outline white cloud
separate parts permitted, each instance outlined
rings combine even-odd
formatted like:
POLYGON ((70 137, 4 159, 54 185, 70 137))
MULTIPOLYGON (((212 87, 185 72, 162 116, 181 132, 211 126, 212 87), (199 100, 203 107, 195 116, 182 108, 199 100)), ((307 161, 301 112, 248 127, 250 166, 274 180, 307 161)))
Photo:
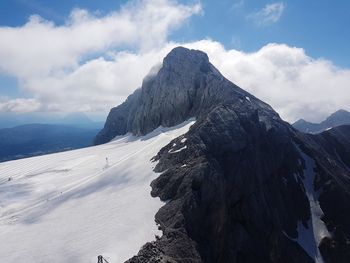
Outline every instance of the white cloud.
POLYGON ((78 9, 73 10, 64 25, 56 25, 52 22, 44 20, 38 16, 33 15, 26 24, 20 27, 0 27, 0 74, 8 74, 18 79, 23 89, 32 94, 50 110, 62 109, 71 110, 96 110, 109 107, 112 101, 119 102, 118 97, 123 96, 130 91, 130 85, 140 85, 142 79, 133 75, 145 74, 155 61, 158 56, 150 57, 151 49, 160 49, 166 44, 169 33, 180 26, 192 15, 201 13, 201 7, 199 3, 191 5, 184 5, 171 0, 135 0, 129 2, 117 11, 101 16, 91 13, 86 10, 78 9), (113 56, 113 50, 124 49, 134 50, 134 53, 117 52, 113 56), (136 62, 136 57, 140 58, 136 62))
MULTIPOLYGON (((0 70, 18 78, 22 89, 34 97, 29 99, 0 100, 0 111, 17 111, 22 112, 39 110, 46 111, 77 111, 106 112, 112 107, 120 103, 141 84, 142 80, 153 66, 160 63, 165 55, 174 47, 181 44, 168 42, 168 34, 175 28, 180 26, 192 15, 201 12, 200 5, 188 6, 165 0, 131 2, 117 12, 98 17, 84 10, 74 10, 65 25, 57 26, 50 22, 34 17, 24 26, 16 28, 0 28, 0 70)), ((302 117, 309 120, 316 121, 341 108, 350 110, 350 70, 336 67, 329 61, 322 59, 314 59, 308 56, 303 49, 280 44, 270 44, 253 53, 246 53, 236 50, 227 50, 220 43, 210 40, 204 40, 182 45, 208 52, 211 61, 228 79, 270 104, 289 122, 302 117)))
POLYGON ((63 107, 65 111, 108 111, 111 107, 120 103, 131 93, 137 88, 141 86, 142 80, 153 66, 163 60, 162 59, 170 49, 167 44, 166 47, 153 51, 135 53, 123 51, 112 54, 108 60, 101 57, 90 60, 71 72, 60 75, 53 76, 49 76, 39 79, 32 79, 27 82, 28 89, 35 87, 40 98, 47 106, 47 110, 52 111, 60 111, 63 107))
POLYGON ((268 44, 257 51, 252 53, 246 53, 235 50, 226 50, 220 43, 208 40, 204 40, 188 45, 191 47, 197 48, 207 52, 212 62, 222 73, 225 77, 262 100, 270 104, 284 119, 292 122, 300 118, 304 118, 311 121, 317 121, 321 120, 331 113, 341 108, 350 110, 350 70, 337 67, 329 61, 322 59, 314 59, 308 56, 302 48, 291 47, 283 44, 268 44))
POLYGON ((249 17, 247 18, 253 20, 256 25, 261 26, 266 26, 275 23, 279 21, 282 15, 285 8, 285 4, 282 2, 275 2, 277 3, 267 4, 265 7, 258 11, 247 16, 249 17))
POLYGON ((4 102, 0 102, 0 111, 7 112, 14 112, 23 113, 37 111, 41 108, 41 106, 40 102, 39 102, 34 99, 18 98, 16 99, 8 100, 4 102))

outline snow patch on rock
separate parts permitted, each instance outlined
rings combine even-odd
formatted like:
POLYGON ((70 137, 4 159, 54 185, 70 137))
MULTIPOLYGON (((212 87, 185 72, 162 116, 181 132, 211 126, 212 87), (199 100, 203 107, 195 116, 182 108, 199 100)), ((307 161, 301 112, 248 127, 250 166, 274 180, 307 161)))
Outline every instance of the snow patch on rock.
POLYGON ((316 263, 322 263, 324 262, 320 253, 318 246, 323 238, 330 235, 324 223, 321 219, 323 212, 319 204, 318 199, 318 193, 314 189, 314 184, 315 174, 314 170, 315 166, 315 161, 309 156, 304 153, 300 148, 301 147, 296 146, 304 161, 305 165, 302 181, 305 191, 307 197, 309 201, 310 207, 310 213, 311 217, 306 226, 300 221, 297 228, 298 234, 297 243, 305 250, 310 257, 314 259, 316 263))
POLYGON ((171 149, 167 152, 172 153, 177 153, 182 151, 186 149, 188 147, 186 145, 177 150, 173 150, 171 149))

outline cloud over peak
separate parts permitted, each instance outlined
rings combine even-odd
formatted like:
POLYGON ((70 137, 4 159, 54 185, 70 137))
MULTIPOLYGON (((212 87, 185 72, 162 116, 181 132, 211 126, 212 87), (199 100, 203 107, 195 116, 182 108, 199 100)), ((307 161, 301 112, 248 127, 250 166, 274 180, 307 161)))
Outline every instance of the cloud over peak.
MULTIPOLYGON (((0 27, 0 74, 8 74, 18 79, 21 89, 32 98, 0 99, 0 111, 26 112, 31 111, 65 111, 106 112, 112 107, 120 103, 142 83, 142 79, 148 74, 154 65, 159 65, 166 54, 174 47, 180 45, 202 50, 208 54, 211 62, 230 80, 273 106, 284 119, 292 122, 299 118, 304 118, 311 121, 318 121, 340 108, 350 110, 350 70, 337 67, 328 60, 311 58, 303 49, 282 44, 271 43, 254 52, 249 53, 232 49, 227 49, 220 43, 209 39, 185 43, 176 43, 169 41, 168 36, 172 31, 182 26, 191 16, 202 13, 200 4, 185 5, 169 0, 131 1, 117 11, 104 15, 98 15, 82 9, 74 9, 64 25, 56 25, 37 16, 32 16, 26 24, 20 27, 0 27)), ((283 3, 274 3, 266 6, 256 14, 270 23, 278 21, 285 7, 283 3)))
MULTIPOLYGON (((0 27, 0 73, 12 76, 18 79, 21 84, 21 88, 34 95, 36 100, 40 101, 44 109, 56 110, 66 103, 68 93, 71 100, 65 109, 70 110, 78 105, 84 109, 92 111, 111 106, 106 96, 118 102, 117 96, 125 96, 125 86, 124 79, 134 71, 139 70, 139 74, 146 74, 145 70, 151 67, 150 63, 155 63, 152 59, 141 66, 145 69, 138 69, 136 65, 132 68, 125 65, 121 66, 118 61, 125 61, 125 57, 130 58, 129 65, 133 63, 133 54, 152 53, 150 49, 160 49, 166 44, 169 33, 181 26, 190 16, 203 12, 199 3, 186 5, 169 0, 134 0, 129 2, 116 11, 103 15, 96 14, 83 9, 73 9, 63 25, 57 25, 33 14, 25 25, 18 27, 0 27), (125 54, 115 51, 120 49, 134 50, 125 54), (105 92, 105 97, 101 93, 105 92)), ((15 110, 19 107, 5 107, 9 110, 15 110)), ((140 84, 132 82, 133 86, 140 84)))
POLYGON ((192 43, 193 47, 201 49, 207 52, 212 63, 222 72, 225 77, 262 100, 268 103, 287 121, 293 122, 300 118, 304 118, 311 121, 319 121, 323 119, 340 108, 350 110, 350 98, 349 94, 350 80, 350 70, 337 67, 329 61, 324 59, 316 59, 312 58, 305 53, 304 49, 293 47, 283 44, 272 43, 265 46, 256 52, 246 53, 241 51, 225 49, 220 43, 209 40, 192 43))

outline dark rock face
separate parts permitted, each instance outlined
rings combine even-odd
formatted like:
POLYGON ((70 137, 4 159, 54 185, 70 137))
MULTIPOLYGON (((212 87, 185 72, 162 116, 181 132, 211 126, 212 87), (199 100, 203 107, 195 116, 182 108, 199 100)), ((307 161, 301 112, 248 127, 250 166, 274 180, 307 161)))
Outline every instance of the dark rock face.
POLYGON ((153 130, 161 125, 168 127, 181 123, 191 117, 195 117, 199 118, 207 113, 218 104, 227 100, 237 99, 246 100, 248 98, 256 104, 264 107, 268 110, 272 111, 270 106, 260 101, 242 89, 225 79, 209 61, 207 55, 200 51, 187 49, 180 47, 173 49, 164 59, 162 67, 155 76, 148 77, 143 81, 142 88, 129 96, 127 100, 119 106, 112 109, 108 116, 104 129, 98 135, 95 140, 95 144, 99 144, 107 142, 118 135, 122 135, 128 132, 138 135, 143 135, 153 130))
MULTIPOLYGON (((325 237, 317 245, 326 263, 346 262, 350 260, 349 224, 350 220, 349 183, 350 174, 333 153, 326 153, 334 142, 326 140, 324 144, 319 142, 326 134, 315 136, 306 136, 297 132, 284 122, 273 119, 266 127, 264 113, 257 111, 251 111, 241 103, 222 105, 212 110, 205 119, 196 122, 187 134, 174 140, 160 151, 154 160, 160 160, 155 170, 162 173, 152 184, 152 194, 167 202, 156 215, 156 220, 164 235, 151 245, 160 250, 154 255, 145 256, 147 246, 128 262, 296 262, 318 262, 298 243, 299 234, 297 228, 298 222, 305 225, 312 221, 312 217, 305 187, 302 181, 307 175, 303 171, 307 165, 296 148, 298 147, 315 161, 315 188, 320 191, 319 203, 323 212, 322 220, 331 234, 325 237), (184 144, 188 147, 177 153, 173 151, 183 148, 184 144)), ((349 143, 350 129, 333 135, 333 140, 349 143)), ((349 153, 350 146, 345 154, 339 154, 345 161, 349 153)))
MULTIPOLYGON (((168 170, 152 183, 153 190, 152 194, 164 200, 173 200, 163 207, 156 216, 156 220, 163 223, 164 233, 168 227, 180 231, 180 226, 184 225, 184 231, 196 242, 203 262, 272 262, 271 253, 275 252, 274 257, 280 258, 282 262, 287 262, 288 254, 283 254, 279 246, 283 243, 288 243, 288 236, 296 237, 296 225, 297 219, 308 219, 307 201, 293 176, 293 172, 298 172, 297 154, 293 149, 293 145, 283 123, 276 122, 272 124, 282 129, 271 128, 267 129, 264 123, 259 121, 259 112, 246 111, 243 105, 231 105, 220 106, 210 113, 204 122, 196 124, 187 136, 188 140, 187 146, 189 155, 180 161, 174 154, 169 154, 168 148, 159 153, 160 164, 156 167, 161 171, 168 170), (283 154, 285 148, 289 148, 290 154, 287 159, 283 154), (292 196, 302 197, 296 201, 292 196), (173 207, 182 206, 180 210, 173 207), (181 169, 184 162, 187 166, 181 169), (192 155, 195 151, 198 156, 192 155), (287 232, 285 236, 281 231, 287 232)), ((295 253, 301 254, 299 259, 307 263, 308 257, 299 247, 295 246, 295 253)))
POLYGON ((316 135, 302 134, 279 118, 278 114, 269 106, 225 79, 209 62, 207 56, 202 52, 177 47, 163 60, 163 66, 155 76, 147 78, 143 83, 142 88, 128 98, 126 102, 111 111, 104 128, 96 139, 96 143, 103 143, 117 135, 129 132, 144 134, 161 125, 172 126, 192 117, 196 117, 196 122, 186 134, 175 139, 163 148, 154 158, 157 163, 155 172, 163 172, 152 183, 152 196, 161 198, 166 203, 154 217, 164 235, 145 245, 137 255, 130 259, 128 263, 153 262, 223 262, 252 263, 258 262, 275 263, 324 262, 329 263, 350 262, 349 250, 350 226, 350 153, 350 129, 341 127, 316 135), (302 241, 311 236, 308 244, 302 241), (320 209, 315 214, 315 207, 320 209))
POLYGON ((100 144, 108 142, 116 136, 125 134, 129 131, 127 127, 130 127, 133 120, 132 116, 135 111, 139 101, 141 93, 141 89, 137 89, 133 94, 129 96, 125 102, 119 106, 111 109, 103 129, 98 133, 94 140, 94 144, 100 144))
POLYGON ((327 168, 320 173, 320 177, 318 183, 318 187, 322 189, 319 199, 324 215, 323 219, 326 224, 328 229, 332 232, 332 238, 327 238, 323 239, 320 245, 320 249, 326 263, 327 262, 333 262, 342 263, 349 262, 350 258, 350 212, 349 208, 350 202, 349 196, 350 194, 350 126, 340 126, 311 137, 318 143, 318 152, 317 157, 321 166, 327 168), (322 155, 319 154, 319 146, 322 150, 322 155))
POLYGON ((315 134, 316 133, 320 133, 330 128, 348 124, 350 124, 350 112, 349 112, 345 110, 339 110, 332 114, 325 120, 320 123, 311 123, 301 119, 294 123, 293 126, 300 131, 307 133, 315 134))
MULTIPOLYGON (((297 237, 297 221, 307 221, 309 217, 309 206, 302 187, 292 174, 302 174, 302 167, 299 163, 299 156, 292 141, 293 131, 288 125, 279 119, 269 118, 265 111, 257 110, 244 101, 235 102, 228 102, 213 109, 206 118, 197 122, 184 137, 187 148, 177 153, 169 150, 183 147, 182 137, 175 140, 161 150, 155 159, 159 161, 155 171, 164 171, 152 184, 152 195, 168 201, 155 216, 163 232, 163 236, 157 242, 171 250, 171 254, 165 253, 176 262, 314 262, 299 245, 290 239, 297 237), (188 249, 182 252, 172 245, 179 241, 178 236, 189 236, 189 240, 182 238, 180 243, 188 249)), ((140 262, 137 256, 129 262, 140 262)), ((160 253, 161 258, 164 253, 160 253)))

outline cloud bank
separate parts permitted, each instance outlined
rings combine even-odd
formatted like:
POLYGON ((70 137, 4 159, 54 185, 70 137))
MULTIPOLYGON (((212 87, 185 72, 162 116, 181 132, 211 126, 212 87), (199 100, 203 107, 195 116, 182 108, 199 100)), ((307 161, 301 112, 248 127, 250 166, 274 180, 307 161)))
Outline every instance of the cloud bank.
MULTIPOLYGON (((160 49, 166 44, 169 34, 185 23, 187 19, 193 15, 201 13, 201 4, 184 5, 168 0, 136 0, 128 2, 117 11, 101 16, 82 9, 74 9, 64 25, 57 25, 36 15, 31 16, 26 24, 20 27, 0 27, 0 73, 16 77, 21 84, 21 88, 32 94, 34 99, 42 104, 41 110, 76 110, 75 108, 85 111, 95 111, 110 106, 112 99, 118 104, 120 96, 124 97, 130 85, 136 86, 140 85, 141 79, 138 74, 145 75, 152 64, 161 59, 156 56, 150 57, 153 53, 151 49, 160 49), (135 55, 150 59, 140 66, 140 61, 135 59, 135 55), (126 53, 120 50, 134 50, 134 53, 126 53)), ((30 101, 28 109, 32 109, 30 101)), ((1 109, 16 109, 7 107, 1 109)), ((16 103, 12 101, 7 104, 16 103)))
POLYGON ((226 50, 220 43, 209 40, 204 40, 189 45, 207 52, 212 62, 222 73, 227 78, 251 93, 257 97, 273 106, 276 111, 285 119, 292 122, 300 118, 304 118, 311 121, 317 121, 321 120, 331 113, 341 108, 350 110, 350 70, 337 67, 330 62, 324 59, 314 59, 308 56, 302 48, 291 47, 283 44, 268 44, 257 51, 252 53, 246 53, 235 50, 226 50))
POLYGON ((2 102, 0 100, 0 112, 2 111, 7 112, 11 112, 24 113, 31 112, 39 110, 41 106, 40 102, 39 102, 34 99, 31 99, 19 98, 17 99, 9 100, 2 102))
POLYGON ((200 4, 184 5, 169 0, 131 1, 119 10, 103 16, 98 16, 81 9, 74 10, 64 25, 59 26, 33 15, 23 27, 11 28, 0 27, 0 55, 0 72, 17 78, 22 89, 31 94, 32 98, 20 98, 0 101, 0 111, 24 112, 29 111, 67 111, 106 112, 112 107, 120 103, 141 84, 143 79, 154 65, 159 64, 164 56, 175 46, 181 45, 207 52, 212 63, 230 80, 273 106, 283 118, 291 122, 301 117, 313 121, 317 121, 340 108, 350 110, 350 70, 337 67, 331 62, 324 59, 315 59, 308 56, 303 49, 281 44, 268 44, 252 54, 232 49, 228 50, 218 42, 209 39, 188 43, 175 43, 169 41, 169 34, 186 23, 191 16, 203 13, 200 4))

